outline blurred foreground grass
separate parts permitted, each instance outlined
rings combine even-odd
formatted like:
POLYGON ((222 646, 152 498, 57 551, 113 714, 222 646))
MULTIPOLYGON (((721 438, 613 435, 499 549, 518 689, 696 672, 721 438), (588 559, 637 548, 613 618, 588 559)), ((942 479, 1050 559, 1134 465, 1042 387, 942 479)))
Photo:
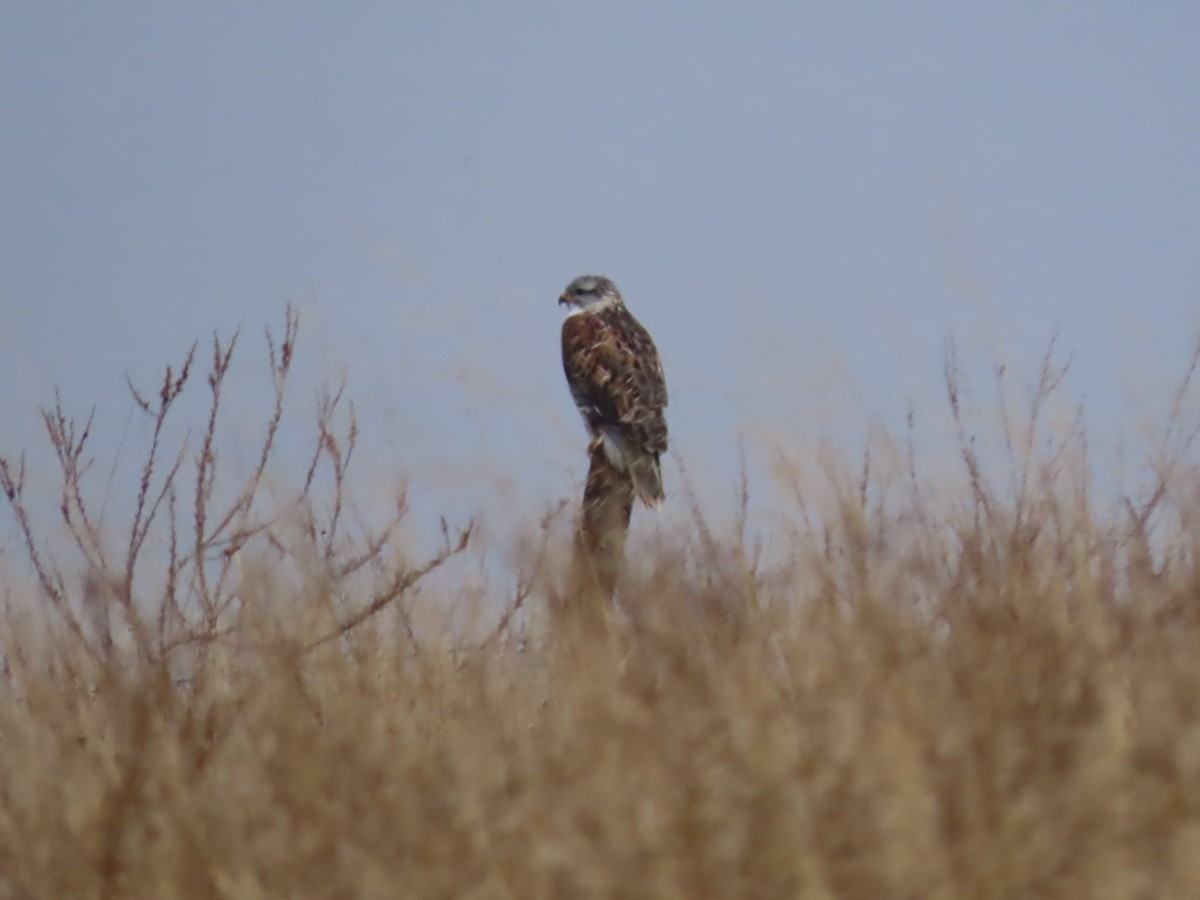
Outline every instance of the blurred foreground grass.
MULTIPOLYGON (((1004 419, 1002 477, 976 451, 950 355, 946 385, 960 434, 961 491, 932 491, 902 440, 880 445, 873 462, 824 460, 819 491, 804 481, 801 463, 781 465, 777 492, 796 499, 782 531, 788 551, 767 562, 741 533, 722 535, 698 516, 690 532, 634 548, 617 609, 596 609, 562 583, 559 545, 543 534, 529 538, 534 565, 506 608, 477 610, 481 627, 440 629, 420 608, 478 603, 447 580, 419 591, 471 541, 447 529, 444 551, 428 561, 408 561, 391 532, 346 529, 344 471, 356 431, 351 417, 337 431, 337 394, 323 404, 309 479, 290 502, 264 508, 256 475, 223 488, 207 443, 190 449, 186 469, 163 447, 152 451, 132 519, 115 548, 87 498, 85 430, 54 409, 46 417, 65 485, 57 543, 40 536, 14 459, 0 473, 27 564, 6 574, 7 615, 0 641, 0 898, 183 897, 554 897, 1155 898, 1200 896, 1200 477, 1179 402, 1142 495, 1097 508, 1079 431, 1045 435, 1041 417, 1059 382, 1049 358, 1021 421, 1004 419)), ((150 422, 168 413, 179 371, 139 404, 150 422)), ((271 364, 282 385, 295 333, 291 319, 271 364)), ((214 345, 213 417, 219 421, 222 344, 214 345)), ((267 426, 261 477, 276 430, 267 426)))

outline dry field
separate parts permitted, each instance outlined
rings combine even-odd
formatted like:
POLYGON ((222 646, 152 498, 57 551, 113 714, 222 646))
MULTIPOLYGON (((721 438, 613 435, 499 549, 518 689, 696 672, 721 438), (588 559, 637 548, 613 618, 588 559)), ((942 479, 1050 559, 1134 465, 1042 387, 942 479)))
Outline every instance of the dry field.
MULTIPOLYGON (((707 524, 634 548, 617 610, 592 603, 564 582, 563 535, 531 529, 528 566, 503 603, 485 601, 455 570, 477 538, 448 526, 442 553, 411 560, 393 531, 351 526, 348 467, 357 429, 336 393, 321 406, 309 475, 288 501, 264 498, 278 419, 269 413, 249 474, 228 482, 213 448, 231 347, 219 344, 135 399, 152 438, 125 524, 100 523, 85 426, 50 407, 46 421, 63 492, 50 508, 36 507, 16 456, 0 465, 0 500, 9 515, 0 675, 0 898, 417 898, 653 897, 921 898, 1196 898, 1200 893, 1200 485, 1185 379, 1166 429, 1147 451, 1141 488, 1099 503, 1081 432, 1046 424, 1061 375, 1049 355, 1033 392, 1004 417, 988 459, 960 400, 958 363, 947 354, 948 404, 959 429, 957 488, 929 484, 905 437, 878 440, 867 459, 780 462, 773 490, 786 502, 768 554, 740 529, 707 524), (180 452, 164 435, 181 390, 209 397, 209 436, 180 452)), ((269 348, 281 414, 296 329, 292 318, 269 348)))

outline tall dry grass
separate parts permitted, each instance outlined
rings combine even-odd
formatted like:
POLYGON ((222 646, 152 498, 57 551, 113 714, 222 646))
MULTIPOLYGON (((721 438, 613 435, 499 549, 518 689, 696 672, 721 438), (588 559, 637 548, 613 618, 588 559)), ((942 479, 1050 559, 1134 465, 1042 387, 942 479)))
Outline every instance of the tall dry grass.
POLYGON ((1150 447, 1143 490, 1100 503, 1079 420, 1051 421, 1063 373, 1050 353, 1024 402, 1005 394, 1000 425, 988 443, 963 400, 963 376, 952 351, 947 354, 947 398, 958 436, 958 483, 923 471, 909 435, 876 436, 862 460, 780 458, 775 485, 789 512, 772 528, 773 553, 749 536, 744 485, 734 529, 719 529, 697 514, 689 530, 630 550, 631 564, 612 607, 589 608, 565 586, 552 529, 530 535, 528 570, 505 605, 479 608, 469 627, 440 630, 428 607, 455 608, 454 578, 427 585, 471 547, 472 531, 445 527, 442 553, 408 560, 391 524, 372 532, 348 525, 347 473, 358 432, 335 391, 318 410, 310 468, 291 495, 267 486, 297 331, 291 316, 267 352, 276 395, 250 475, 226 482, 215 447, 233 344, 215 340, 204 379, 194 358, 134 401, 149 423, 150 447, 125 523, 101 520, 91 493, 87 427, 52 406, 45 420, 62 478, 55 530, 33 505, 18 458, 0 461, 0 480, 24 562, 7 570, 0 690, 0 898, 231 897, 1036 897, 1159 898, 1200 896, 1200 480, 1183 383, 1163 439, 1150 447), (162 436, 180 394, 198 386, 210 399, 199 443, 170 446, 162 436))

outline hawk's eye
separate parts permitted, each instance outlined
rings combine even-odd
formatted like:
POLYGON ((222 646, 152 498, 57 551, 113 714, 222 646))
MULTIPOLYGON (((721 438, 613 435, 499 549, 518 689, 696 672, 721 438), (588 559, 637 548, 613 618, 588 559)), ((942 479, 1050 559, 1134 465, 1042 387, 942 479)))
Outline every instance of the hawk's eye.
POLYGON ((581 296, 588 292, 581 286, 576 286, 573 290, 573 294, 581 296))

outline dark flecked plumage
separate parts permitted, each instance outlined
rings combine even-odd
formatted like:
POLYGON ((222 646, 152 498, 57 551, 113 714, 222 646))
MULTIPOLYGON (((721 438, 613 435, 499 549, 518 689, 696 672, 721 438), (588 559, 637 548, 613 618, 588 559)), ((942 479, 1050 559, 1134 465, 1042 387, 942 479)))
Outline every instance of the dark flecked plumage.
POLYGON ((564 369, 573 398, 593 438, 601 441, 612 465, 629 472, 639 496, 647 505, 656 506, 664 499, 659 456, 667 449, 668 431, 664 413, 668 397, 661 361, 652 338, 625 306, 619 292, 610 280, 601 276, 583 276, 573 281, 559 301, 577 308, 562 324, 562 346, 564 369))

